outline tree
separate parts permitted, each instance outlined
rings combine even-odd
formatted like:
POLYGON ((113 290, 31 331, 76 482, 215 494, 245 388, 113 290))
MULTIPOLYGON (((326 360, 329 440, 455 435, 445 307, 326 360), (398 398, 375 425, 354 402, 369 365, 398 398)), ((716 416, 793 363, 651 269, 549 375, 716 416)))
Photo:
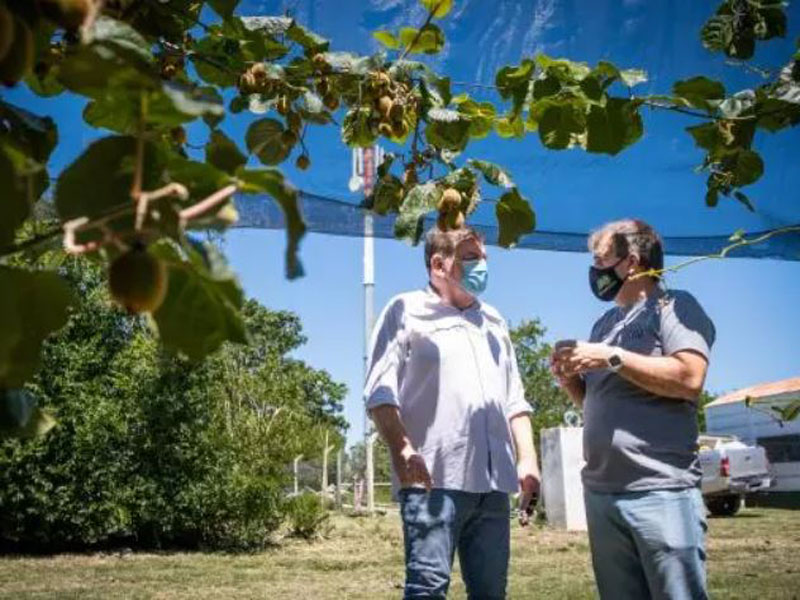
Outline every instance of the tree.
MULTIPOLYGON (((51 181, 46 165, 59 140, 54 120, 0 100, 0 177, 5 189, 0 206, 0 260, 61 237, 67 254, 93 254, 114 273, 112 292, 120 305, 151 312, 164 347, 198 361, 228 341, 245 343, 244 296, 233 274, 186 233, 191 229, 225 228, 236 220, 232 194, 270 194, 284 211, 287 232, 286 271, 290 278, 303 274, 297 251, 305 229, 295 193, 277 167, 294 154, 299 169, 309 168, 311 150, 304 141, 307 127, 337 125, 346 144, 367 147, 382 137, 405 147, 382 165, 369 207, 378 214, 397 213, 396 236, 419 241, 423 216, 438 209, 440 227, 456 227, 479 205, 485 185, 500 188, 496 212, 500 244, 508 247, 535 228, 535 211, 504 168, 466 154, 470 142, 494 134, 509 140, 536 134, 545 147, 616 155, 642 137, 642 106, 685 113, 704 122, 686 129, 706 155, 702 168, 708 172, 707 205, 714 206, 726 195, 752 207, 742 188, 760 179, 765 165, 754 148, 758 130, 774 132, 796 125, 800 117, 800 52, 789 58, 785 68, 757 88, 729 93, 722 84, 701 75, 675 84, 664 96, 636 96, 634 86, 646 80, 646 72, 601 61, 596 65, 538 55, 499 69, 494 80, 498 102, 478 102, 467 94, 453 94, 450 78, 409 57, 439 53, 446 40, 438 23, 454 6, 451 0, 420 0, 428 12, 423 24, 374 34, 387 51, 368 57, 330 49, 331 43, 290 18, 236 15, 237 0, 151 2, 142 0, 1 0, 0 81, 8 86, 23 83, 43 98, 71 92, 89 100, 83 115, 88 126, 109 130, 59 175, 52 197, 58 225, 45 229, 29 225, 51 181), (242 146, 221 129, 227 112, 269 112, 251 121, 242 146), (201 153, 187 147, 184 126, 199 119, 208 124, 208 139, 201 153), (212 22, 199 20, 205 3, 216 13, 212 22), (255 157, 265 168, 247 168, 248 158, 255 157)), ((0 287, 5 291, 0 309, 0 428, 4 434, 26 432, 36 407, 20 390, 36 371, 44 338, 64 325, 75 300, 57 274, 10 266, 0 263, 0 287)), ((701 34, 708 50, 748 59, 756 43, 786 34, 784 4, 769 0, 724 0, 701 34)))
POLYGON ((522 322, 510 331, 517 359, 519 371, 525 391, 526 399, 533 409, 532 422, 536 444, 539 447, 541 429, 564 425, 564 413, 568 410, 575 410, 573 403, 559 386, 550 372, 549 361, 553 347, 543 339, 546 331, 538 318, 522 322))
POLYGON ((174 546, 233 548, 261 546, 283 520, 292 458, 320 450, 320 436, 309 434, 327 429, 332 439, 342 439, 345 425, 341 413, 345 388, 327 375, 287 356, 304 341, 299 320, 291 313, 270 311, 251 300, 244 303, 244 317, 252 340, 248 346, 225 344, 205 360, 193 362, 164 353, 145 318, 131 319, 110 304, 102 269, 83 258, 71 258, 58 269, 80 302, 63 329, 43 343, 43 369, 24 389, 59 420, 49 435, 29 440, 0 441, 0 542, 50 550, 121 542, 143 546, 174 546))

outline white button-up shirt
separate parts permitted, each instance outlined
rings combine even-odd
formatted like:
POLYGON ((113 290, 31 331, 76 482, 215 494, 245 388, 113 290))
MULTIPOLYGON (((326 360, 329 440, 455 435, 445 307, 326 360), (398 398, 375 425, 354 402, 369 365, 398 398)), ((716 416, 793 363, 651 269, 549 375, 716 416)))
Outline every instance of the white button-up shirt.
MULTIPOLYGON (((479 301, 463 310, 444 304, 432 288, 398 295, 391 300, 379 318, 372 336, 370 366, 364 393, 367 410, 386 404, 398 407, 403 424, 414 447, 424 458, 434 487, 480 493, 493 491, 516 492, 518 485, 509 420, 516 415, 532 412, 526 401, 506 323, 494 308, 479 301)), ((392 480, 396 491, 397 476, 392 480)))

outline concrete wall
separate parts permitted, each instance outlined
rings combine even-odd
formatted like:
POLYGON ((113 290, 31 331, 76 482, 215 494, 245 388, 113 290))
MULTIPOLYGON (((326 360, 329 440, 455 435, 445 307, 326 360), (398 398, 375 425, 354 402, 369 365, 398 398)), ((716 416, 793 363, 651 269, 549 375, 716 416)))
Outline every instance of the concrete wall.
POLYGON ((586 521, 580 472, 584 464, 582 442, 583 429, 576 427, 560 427, 541 430, 542 485, 543 499, 548 523, 555 527, 575 531, 586 531, 586 521))

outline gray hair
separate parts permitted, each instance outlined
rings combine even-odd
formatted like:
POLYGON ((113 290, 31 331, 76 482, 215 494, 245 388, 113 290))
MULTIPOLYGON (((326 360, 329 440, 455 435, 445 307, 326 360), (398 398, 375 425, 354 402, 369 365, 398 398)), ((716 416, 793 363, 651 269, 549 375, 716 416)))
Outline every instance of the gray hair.
POLYGON ((610 241, 616 257, 621 259, 631 254, 635 254, 639 259, 640 265, 646 269, 662 270, 664 266, 664 259, 662 239, 654 229, 644 221, 636 219, 626 219, 608 223, 592 233, 588 240, 588 247, 591 252, 597 253, 601 246, 610 241))

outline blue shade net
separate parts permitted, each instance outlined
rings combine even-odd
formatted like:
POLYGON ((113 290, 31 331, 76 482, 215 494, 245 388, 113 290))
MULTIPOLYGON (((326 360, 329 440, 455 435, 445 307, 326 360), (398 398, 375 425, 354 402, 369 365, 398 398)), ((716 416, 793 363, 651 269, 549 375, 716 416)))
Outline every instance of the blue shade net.
MULTIPOLYGON (((552 151, 542 147, 535 131, 521 140, 502 140, 495 135, 470 144, 463 157, 488 160, 506 167, 536 213, 537 231, 521 239, 518 247, 562 251, 586 251, 587 234, 608 221, 630 216, 646 220, 662 234, 667 252, 676 255, 704 255, 721 251, 735 231, 742 230, 750 236, 800 224, 800 127, 773 134, 758 131, 754 146, 767 165, 762 180, 744 189, 756 209, 752 212, 735 199, 722 197, 714 209, 704 205, 706 173, 695 172, 704 155, 684 128, 704 122, 698 118, 662 110, 643 109, 645 136, 617 156, 589 154, 579 149, 552 151)), ((452 77, 454 94, 466 92, 479 101, 503 102, 492 87, 497 69, 538 53, 596 64, 600 60, 609 60, 621 68, 640 68, 648 71, 649 81, 635 88, 636 95, 669 93, 673 82, 701 74, 723 82, 729 94, 763 84, 763 76, 702 47, 699 32, 706 19, 713 14, 719 2, 690 0, 456 0, 451 15, 439 22, 448 40, 440 56, 421 58, 438 72, 452 77)), ((426 15, 418 0, 318 0, 260 1, 244 0, 236 11, 242 15, 289 14, 332 41, 330 49, 370 54, 381 50, 371 31, 382 29, 396 31, 403 26, 420 26, 426 15)), ((363 198, 348 191, 347 182, 351 174, 351 154, 334 127, 310 127, 306 139, 313 165, 305 174, 286 167, 289 178, 301 190, 302 211, 309 231, 346 236, 363 236, 363 198)), ((777 70, 789 61, 800 33, 800 1, 788 7, 788 37, 760 43, 751 64, 777 70)), ((269 197, 237 197, 241 227, 283 228, 283 215, 269 197)), ((775 235, 762 243, 733 250, 730 256, 800 260, 800 233, 775 235)), ((484 201, 469 221, 493 243, 498 239, 493 202, 484 201)), ((374 236, 393 238, 393 216, 375 218, 374 236)), ((258 114, 227 126, 243 130, 258 114)), ((498 192, 489 186, 482 191, 485 198, 497 198, 498 192)), ((387 153, 401 151, 390 143, 382 142, 387 153)), ((626 95, 626 88, 613 88, 612 93, 626 95)), ((426 226, 432 225, 435 215, 428 215, 426 226)))

